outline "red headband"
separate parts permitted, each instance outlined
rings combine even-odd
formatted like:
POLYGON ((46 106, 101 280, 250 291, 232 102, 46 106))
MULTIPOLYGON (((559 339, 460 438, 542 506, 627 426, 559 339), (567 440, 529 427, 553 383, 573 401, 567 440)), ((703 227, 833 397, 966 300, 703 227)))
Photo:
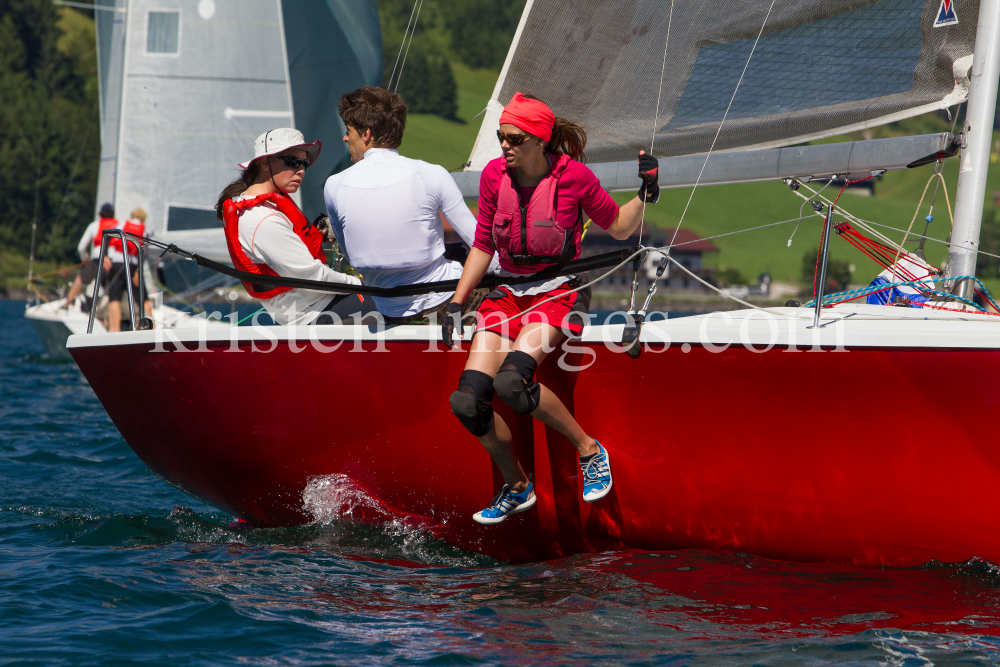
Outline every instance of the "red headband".
POLYGON ((551 109, 541 101, 524 97, 520 92, 516 92, 513 98, 505 108, 499 119, 499 124, 511 124, 526 132, 538 137, 546 142, 551 139, 555 118, 551 109))

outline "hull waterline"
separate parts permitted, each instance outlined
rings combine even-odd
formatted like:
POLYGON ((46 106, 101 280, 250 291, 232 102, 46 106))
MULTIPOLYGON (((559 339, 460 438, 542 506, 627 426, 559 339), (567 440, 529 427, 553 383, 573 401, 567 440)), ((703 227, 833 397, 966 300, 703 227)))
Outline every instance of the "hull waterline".
POLYGON ((779 559, 910 566, 933 560, 956 562, 977 556, 1000 563, 1000 447, 990 426, 1000 417, 1000 350, 985 343, 999 333, 998 322, 896 322, 918 332, 894 336, 902 344, 857 346, 854 339, 881 341, 878 322, 838 321, 848 332, 821 331, 823 349, 808 350, 802 322, 798 347, 784 338, 764 353, 739 344, 721 349, 729 330, 718 321, 703 342, 677 342, 700 327, 694 317, 643 330, 650 348, 636 361, 614 350, 615 327, 603 327, 604 342, 584 339, 562 361, 588 369, 578 373, 560 369, 556 352, 540 366, 538 378, 560 396, 587 431, 609 448, 615 480, 613 491, 602 502, 584 504, 575 450, 561 435, 495 401, 494 407, 512 427, 518 456, 537 482, 538 507, 496 527, 484 528, 471 520, 503 482, 484 450, 456 421, 447 402, 466 360, 465 352, 431 352, 438 343, 407 337, 369 334, 366 327, 316 327, 320 342, 333 347, 349 328, 356 333, 333 352, 239 328, 240 339, 209 340, 200 351, 177 351, 179 344, 153 345, 150 332, 71 338, 71 352, 127 442, 149 467, 171 483, 217 507, 265 527, 310 521, 309 493, 330 493, 330 502, 349 502, 362 518, 414 521, 450 543, 506 560, 527 561, 609 549, 731 549, 779 559), (942 389, 953 385, 957 367, 965 387, 959 400, 942 389), (948 333, 959 325, 976 330, 965 336, 948 333))

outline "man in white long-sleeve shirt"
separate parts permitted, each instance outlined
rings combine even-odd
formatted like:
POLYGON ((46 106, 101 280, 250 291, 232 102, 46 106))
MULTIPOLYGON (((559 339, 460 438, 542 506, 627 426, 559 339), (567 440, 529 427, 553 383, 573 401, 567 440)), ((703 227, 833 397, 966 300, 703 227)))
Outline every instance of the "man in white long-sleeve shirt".
MULTIPOLYGON (((443 167, 400 156, 396 150, 402 141, 407 109, 400 96, 383 87, 366 86, 342 96, 339 111, 347 129, 344 137, 354 165, 328 179, 324 190, 326 205, 334 232, 352 267, 361 273, 364 284, 389 288, 402 285, 458 279, 462 273, 462 264, 445 258, 443 217, 470 248, 473 244, 476 222, 455 182, 443 167)), ((425 323, 431 319, 441 321, 453 292, 436 292, 428 294, 373 299, 379 311, 389 323, 425 323)), ((466 312, 477 307, 482 295, 467 302, 466 312)))
MULTIPOLYGON (((91 282, 96 278, 98 271, 98 266, 96 261, 99 257, 101 240, 99 234, 101 229, 111 227, 117 224, 117 220, 114 220, 114 206, 110 203, 106 203, 101 206, 98 219, 90 223, 85 230, 77 247, 78 253, 83 263, 71 287, 67 298, 62 307, 67 309, 81 292, 86 284, 91 282), (102 224, 106 222, 111 224, 102 224)), ((109 247, 107 256, 105 260, 105 271, 109 271, 112 265, 113 249, 109 247)))
MULTIPOLYGON (((311 225, 288 195, 297 191, 308 166, 314 162, 321 148, 320 142, 305 143, 301 133, 291 128, 281 128, 261 135, 255 142, 255 158, 242 165, 244 173, 221 193, 216 209, 223 220, 231 257, 235 268, 252 273, 352 285, 361 284, 357 278, 332 270, 322 260, 322 232, 311 225)), ((273 287, 249 281, 243 281, 249 293, 259 299, 270 315, 279 324, 314 324, 321 316, 346 299, 354 299, 362 310, 357 295, 291 288, 273 287)))

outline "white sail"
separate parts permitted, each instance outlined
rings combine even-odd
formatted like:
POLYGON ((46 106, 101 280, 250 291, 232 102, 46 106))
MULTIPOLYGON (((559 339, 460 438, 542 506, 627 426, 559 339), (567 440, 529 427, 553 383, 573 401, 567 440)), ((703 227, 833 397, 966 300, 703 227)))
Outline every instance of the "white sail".
POLYGON ((259 134, 276 127, 297 127, 308 137, 324 140, 324 150, 295 199, 310 217, 322 211, 322 189, 325 177, 337 169, 345 152, 340 138, 344 129, 336 112, 336 100, 349 89, 381 80, 381 40, 374 0, 335 0, 305 3, 292 0, 102 0, 125 11, 98 11, 98 44, 101 67, 102 158, 97 204, 112 201, 120 218, 137 206, 147 211, 147 228, 162 240, 195 247, 214 259, 228 262, 228 254, 214 208, 219 193, 240 171, 237 165, 253 156, 253 142, 259 134))
POLYGON ((148 213, 147 226, 154 233, 218 228, 213 206, 220 190, 240 172, 236 164, 251 157, 254 137, 275 126, 295 126, 285 57, 264 57, 268 54, 285 54, 279 4, 274 0, 199 3, 194 0, 166 3, 155 0, 127 0, 124 47, 124 82, 121 98, 117 163, 113 202, 120 217, 138 206, 148 213))
POLYGON ((97 206, 114 200, 117 168, 119 127, 123 81, 124 50, 126 34, 125 9, 125 0, 95 0, 96 4, 104 9, 95 12, 98 69, 101 148, 98 177, 97 206))
POLYGON ((716 151, 747 150, 783 146, 872 126, 959 104, 966 99, 979 2, 973 0, 956 7, 962 20, 937 26, 941 0, 803 0, 793 3, 772 3, 768 0, 740 0, 721 6, 714 0, 689 0, 683 3, 664 0, 638 0, 626 3, 601 3, 584 0, 534 0, 526 5, 520 26, 486 113, 469 169, 478 170, 499 153, 495 133, 500 108, 518 91, 533 94, 547 102, 556 113, 587 128, 590 163, 628 161, 641 148, 648 150, 655 126, 655 156, 681 156, 716 151), (727 119, 716 141, 723 115, 727 119))

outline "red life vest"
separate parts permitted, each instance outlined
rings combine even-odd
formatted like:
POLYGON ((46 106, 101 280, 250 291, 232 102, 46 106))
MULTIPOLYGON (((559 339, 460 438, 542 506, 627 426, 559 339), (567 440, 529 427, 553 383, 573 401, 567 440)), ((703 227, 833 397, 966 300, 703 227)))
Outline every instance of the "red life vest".
POLYGON ((558 181, 572 160, 567 154, 547 155, 552 165, 550 171, 536 187, 528 202, 522 202, 520 191, 504 162, 498 193, 497 207, 492 230, 494 243, 503 268, 514 273, 531 274, 553 264, 561 264, 577 258, 581 250, 583 213, 581 206, 580 215, 569 230, 561 226, 557 219, 558 181))
MULTIPOLYGON (((270 200, 284 216, 290 220, 294 231, 306 246, 312 256, 326 264, 326 255, 322 248, 323 237, 321 233, 315 228, 287 195, 280 193, 267 193, 239 201, 227 200, 223 206, 224 229, 228 250, 234 266, 238 270, 268 276, 280 276, 266 264, 252 262, 240 245, 238 230, 239 212, 270 200)), ((277 287, 269 288, 259 284, 242 281, 249 295, 258 299, 270 299, 293 288, 287 287, 277 287)))
MULTIPOLYGON (((98 225, 98 229, 93 241, 95 247, 100 247, 102 240, 103 232, 108 229, 123 229, 125 232, 140 236, 145 236, 145 224, 139 221, 127 220, 122 225, 118 219, 110 218, 100 218, 98 225)), ((121 240, 117 237, 112 237, 109 243, 109 247, 120 252, 123 250, 121 240)), ((128 253, 133 256, 137 256, 138 252, 133 244, 129 242, 128 247, 128 253)))

